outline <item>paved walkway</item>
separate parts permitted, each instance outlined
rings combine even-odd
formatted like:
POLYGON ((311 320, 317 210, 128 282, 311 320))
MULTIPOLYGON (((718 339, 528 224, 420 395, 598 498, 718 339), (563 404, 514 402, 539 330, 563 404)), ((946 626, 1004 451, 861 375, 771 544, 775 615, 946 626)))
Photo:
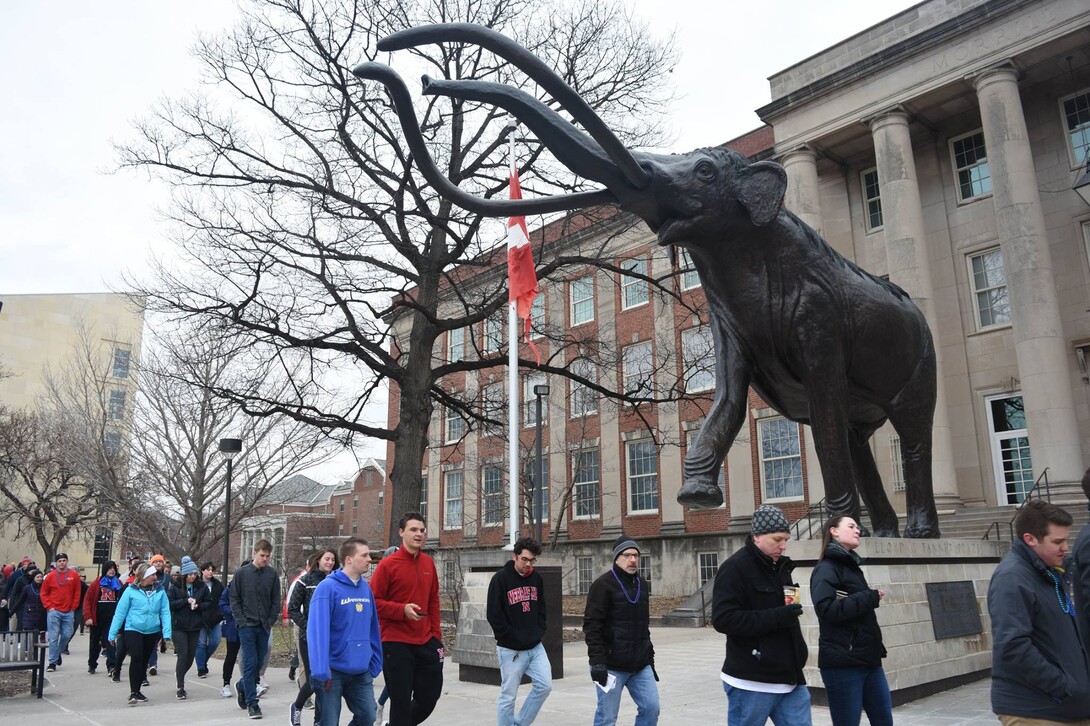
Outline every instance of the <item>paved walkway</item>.
MULTIPOLYGON (((152 685, 144 690, 150 703, 132 707, 127 705, 127 681, 123 673, 122 683, 111 683, 101 666, 97 675, 86 674, 87 636, 77 636, 70 645, 72 653, 57 672, 49 673, 43 701, 24 694, 0 701, 0 722, 12 726, 116 726, 120 724, 238 724, 249 721, 233 700, 220 698, 222 664, 214 660, 209 679, 197 680, 194 669, 187 680, 188 701, 175 700, 173 655, 160 656, 160 675, 149 678, 152 685)), ((663 726, 726 723, 726 701, 717 672, 723 656, 723 637, 710 630, 656 628, 651 631, 657 653, 663 726)), ((998 723, 989 710, 989 681, 985 680, 894 709, 896 724, 938 726, 998 723)), ((585 648, 581 642, 565 645, 565 678, 554 683, 554 689, 536 723, 542 726, 572 726, 591 722, 594 709, 595 693, 586 671, 585 648)), ((428 724, 494 724, 496 688, 457 681, 457 664, 448 663, 443 695, 428 724)), ((286 724, 288 705, 295 695, 295 685, 287 679, 287 669, 270 669, 266 676, 272 690, 261 701, 266 720, 286 724)), ((827 708, 813 707, 814 726, 831 726, 827 708)), ((626 696, 618 724, 631 724, 636 711, 626 696)), ((342 713, 341 724, 347 724, 351 718, 346 709, 342 713)), ((311 724, 312 710, 304 713, 304 724, 311 724)))

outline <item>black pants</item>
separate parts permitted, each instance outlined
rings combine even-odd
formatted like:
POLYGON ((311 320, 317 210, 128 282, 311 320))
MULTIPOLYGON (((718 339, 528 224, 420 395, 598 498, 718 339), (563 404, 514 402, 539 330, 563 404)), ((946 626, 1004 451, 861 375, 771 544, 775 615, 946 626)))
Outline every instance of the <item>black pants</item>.
POLYGON ((185 675, 192 667, 195 659, 200 630, 189 631, 175 630, 172 633, 172 641, 176 655, 176 680, 178 689, 184 688, 185 675))
POLYGON ((443 679, 443 661, 438 653, 443 644, 434 638, 428 643, 421 645, 393 642, 383 642, 384 660, 383 668, 390 697, 390 726, 415 726, 425 721, 431 714, 441 694, 443 679))
POLYGON ((109 671, 117 666, 115 648, 108 642, 109 623, 103 624, 99 624, 90 626, 88 667, 93 670, 97 668, 101 651, 106 650, 106 666, 109 671))
POLYGON ((235 641, 227 640, 223 670, 223 681, 224 685, 230 685, 232 681, 235 666, 240 648, 240 641, 235 641))
POLYGON ((124 634, 125 645, 130 659, 129 672, 130 691, 135 694, 141 691, 142 683, 146 678, 149 658, 157 643, 162 636, 160 632, 149 634, 126 630, 124 634))
MULTIPOLYGON (((311 674, 308 645, 306 639, 301 637, 298 642, 298 651, 299 659, 305 671, 305 678, 300 680, 302 681, 295 702, 296 706, 300 709, 304 707, 307 701, 314 692, 311 682, 311 674)), ((320 703, 315 698, 315 723, 319 723, 321 715, 320 703)))

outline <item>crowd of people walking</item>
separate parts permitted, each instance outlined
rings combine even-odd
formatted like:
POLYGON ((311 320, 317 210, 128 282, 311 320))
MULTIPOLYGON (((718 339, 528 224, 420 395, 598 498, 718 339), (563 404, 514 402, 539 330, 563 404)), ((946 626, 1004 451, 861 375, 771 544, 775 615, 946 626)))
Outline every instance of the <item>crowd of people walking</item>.
MULTIPOLYGON (((176 699, 187 700, 186 678, 196 663, 198 679, 209 676, 209 660, 225 640, 222 697, 233 697, 250 718, 258 719, 273 628, 283 615, 292 623, 298 657, 297 691, 287 713, 291 726, 299 726, 308 703, 313 703, 315 725, 338 726, 343 703, 357 726, 416 726, 432 716, 442 693, 445 655, 440 624, 439 584, 435 564, 423 550, 427 533, 423 516, 409 512, 399 522, 400 547, 389 548, 375 568, 367 541, 351 536, 337 548, 314 551, 282 600, 270 542, 261 539, 227 586, 216 578, 214 563, 197 564, 186 555, 174 569, 160 556, 130 559, 126 574, 110 561, 85 588, 63 552, 46 575, 28 558, 4 572, 0 585, 0 628, 13 616, 19 628, 45 631, 51 672, 63 664, 77 615, 89 632, 88 674, 95 674, 101 657, 116 682, 128 657, 129 704, 140 704, 160 648, 174 644, 176 699), (383 673, 387 687, 376 703, 373 680, 383 673), (241 654, 241 678, 233 678, 241 654)), ((991 578, 987 599, 993 633, 992 708, 1003 725, 1090 724, 1090 530, 1070 546, 1071 515, 1049 502, 1026 501, 1014 519, 1015 542, 991 578)), ((804 610, 793 562, 786 554, 790 536, 786 515, 774 505, 762 505, 753 514, 751 535, 718 569, 713 585, 712 625, 727 638, 721 673, 729 726, 806 726, 811 723, 811 695, 802 671, 809 656, 799 619, 804 610)), ((882 663, 887 654, 877 614, 887 593, 868 584, 858 550, 864 532, 852 517, 838 513, 823 524, 820 554, 810 576, 809 598, 819 626, 817 665, 834 726, 858 726, 865 714, 871 726, 893 725, 892 696, 882 663)), ((583 621, 589 673, 596 695, 594 726, 615 725, 625 691, 636 704, 635 726, 654 726, 660 720, 659 679, 650 629, 649 587, 639 574, 640 542, 622 534, 612 546, 613 565, 588 588, 583 621)), ((495 716, 500 726, 533 724, 552 689, 552 668, 543 642, 549 617, 542 577, 534 568, 542 546, 529 537, 516 541, 510 560, 492 578, 487 595, 487 620, 493 631, 501 681, 495 716), (532 684, 519 709, 515 705, 524 677, 532 684)), ((1090 470, 1082 485, 1090 500, 1090 470)))

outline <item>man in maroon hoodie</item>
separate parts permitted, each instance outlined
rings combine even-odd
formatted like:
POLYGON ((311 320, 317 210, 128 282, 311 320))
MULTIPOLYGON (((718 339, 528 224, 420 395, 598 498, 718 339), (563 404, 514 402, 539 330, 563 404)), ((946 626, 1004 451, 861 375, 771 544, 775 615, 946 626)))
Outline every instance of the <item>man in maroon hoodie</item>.
POLYGON ((372 577, 371 586, 377 605, 384 656, 383 670, 390 697, 390 726, 415 726, 425 721, 433 711, 442 690, 444 654, 440 624, 439 584, 434 561, 421 551, 426 539, 426 526, 420 513, 407 513, 399 521, 399 531, 403 544, 399 550, 381 561, 372 577))
POLYGON ((49 647, 49 660, 48 671, 54 671, 61 662, 61 654, 74 632, 74 613, 79 609, 82 592, 79 574, 68 568, 68 555, 60 552, 56 556, 56 569, 46 575, 42 585, 40 596, 42 604, 47 612, 47 628, 49 647))

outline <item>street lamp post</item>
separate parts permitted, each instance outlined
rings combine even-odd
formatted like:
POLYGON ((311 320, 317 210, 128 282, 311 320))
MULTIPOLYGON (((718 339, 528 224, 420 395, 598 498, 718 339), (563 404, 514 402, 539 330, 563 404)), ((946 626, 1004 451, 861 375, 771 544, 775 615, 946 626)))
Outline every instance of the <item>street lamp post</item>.
POLYGON ((549 395, 550 389, 547 384, 538 384, 533 387, 533 392, 536 398, 536 460, 532 508, 534 515, 536 538, 539 545, 542 541, 543 519, 543 486, 544 482, 542 429, 543 425, 543 399, 549 395))
POLYGON ((221 438, 219 442, 219 451, 225 456, 227 463, 227 475, 225 509, 224 541, 222 566, 223 570, 223 582, 226 587, 228 582, 227 576, 228 570, 229 551, 230 521, 232 493, 233 457, 242 450, 242 440, 235 438, 221 438))

